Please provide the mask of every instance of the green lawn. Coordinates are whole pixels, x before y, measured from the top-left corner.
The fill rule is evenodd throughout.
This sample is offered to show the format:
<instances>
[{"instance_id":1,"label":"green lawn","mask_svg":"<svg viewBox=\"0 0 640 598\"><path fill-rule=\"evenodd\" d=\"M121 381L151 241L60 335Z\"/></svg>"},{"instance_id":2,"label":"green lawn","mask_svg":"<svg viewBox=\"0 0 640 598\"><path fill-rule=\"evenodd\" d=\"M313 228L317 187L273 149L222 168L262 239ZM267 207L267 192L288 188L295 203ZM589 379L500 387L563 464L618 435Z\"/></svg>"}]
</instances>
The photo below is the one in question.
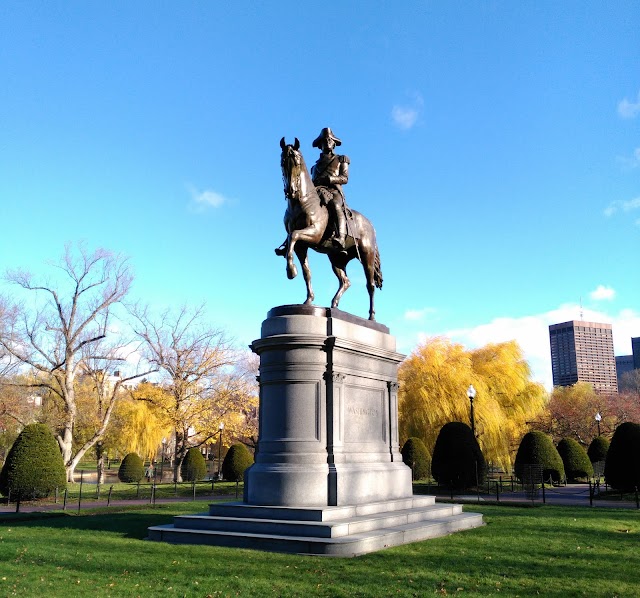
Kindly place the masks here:
<instances>
[{"instance_id":1,"label":"green lawn","mask_svg":"<svg viewBox=\"0 0 640 598\"><path fill-rule=\"evenodd\" d=\"M353 559L310 557L198 546L177 546L143 541L148 526L168 522L173 514L202 511L204 505L187 502L86 514L10 514L0 516L0 596L253 596L420 596L443 595L476 596L638 596L640 592L640 514L636 510L547 507L470 506L466 509L483 512L487 526L438 539L395 548Z\"/></svg>"}]
</instances>

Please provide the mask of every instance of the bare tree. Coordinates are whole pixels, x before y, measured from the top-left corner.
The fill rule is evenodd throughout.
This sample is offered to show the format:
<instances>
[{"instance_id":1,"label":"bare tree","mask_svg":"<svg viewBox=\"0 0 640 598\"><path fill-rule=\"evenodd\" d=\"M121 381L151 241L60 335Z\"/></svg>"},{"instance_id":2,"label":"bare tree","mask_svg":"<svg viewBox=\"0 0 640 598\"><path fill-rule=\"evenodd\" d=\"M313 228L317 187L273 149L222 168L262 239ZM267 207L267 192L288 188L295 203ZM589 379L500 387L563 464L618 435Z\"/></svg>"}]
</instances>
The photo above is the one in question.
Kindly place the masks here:
<instances>
[{"instance_id":1,"label":"bare tree","mask_svg":"<svg viewBox=\"0 0 640 598\"><path fill-rule=\"evenodd\" d=\"M206 444L218 433L218 421L223 415L218 408L218 397L227 391L228 377L225 370L234 364L234 353L223 331L206 323L203 307L192 309L185 307L176 312L167 311L157 316L150 313L149 308L137 306L131 310L136 321L134 325L136 333L143 342L143 353L149 364L160 372L162 386L166 392L147 399L155 404L174 428L174 481L181 481L180 466L190 446Z\"/></svg>"},{"instance_id":2,"label":"bare tree","mask_svg":"<svg viewBox=\"0 0 640 598\"><path fill-rule=\"evenodd\" d=\"M113 317L112 310L128 293L133 278L126 259L101 248L91 253L82 244L75 249L68 244L61 259L53 265L53 277L41 280L22 270L8 271L6 280L24 290L31 302L5 306L0 325L0 346L14 363L31 368L37 378L24 386L46 389L62 403L62 416L57 437L67 471L68 480L72 482L74 469L86 451L103 437L114 405L107 406L95 433L74 452L74 429L78 416L76 393L79 376L88 371L88 357L110 362L115 354L101 356L103 339L110 333L109 326ZM114 383L112 400L116 399L119 385L144 374L137 374Z\"/></svg>"}]
</instances>

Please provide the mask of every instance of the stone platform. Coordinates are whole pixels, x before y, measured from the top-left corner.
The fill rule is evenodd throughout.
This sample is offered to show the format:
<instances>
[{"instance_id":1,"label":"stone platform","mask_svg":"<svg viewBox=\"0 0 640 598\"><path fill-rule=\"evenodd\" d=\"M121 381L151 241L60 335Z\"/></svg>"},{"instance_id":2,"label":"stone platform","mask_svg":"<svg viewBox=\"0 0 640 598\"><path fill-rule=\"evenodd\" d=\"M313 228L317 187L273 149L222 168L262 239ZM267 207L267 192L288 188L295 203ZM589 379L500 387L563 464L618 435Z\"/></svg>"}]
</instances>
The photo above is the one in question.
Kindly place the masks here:
<instances>
[{"instance_id":1,"label":"stone platform","mask_svg":"<svg viewBox=\"0 0 640 598\"><path fill-rule=\"evenodd\" d=\"M208 514L175 518L173 525L149 528L150 539L174 542L238 546L288 552L342 556L351 556L482 525L482 515L462 513L461 506L436 505L434 497L413 497L411 471L403 462L399 449L397 368L404 356L396 352L396 342L386 326L335 309L298 305L274 307L262 325L261 338L253 342L250 348L260 356L259 444L255 463L245 473L244 502L212 505Z\"/></svg>"},{"instance_id":2,"label":"stone platform","mask_svg":"<svg viewBox=\"0 0 640 598\"><path fill-rule=\"evenodd\" d=\"M412 498L341 507L309 508L252 506L242 503L212 504L207 514L174 517L174 524L149 527L149 539L174 543L199 544L257 549L269 551L343 557L352 557L389 547L441 536L482 525L482 514L463 513L461 505L437 504L432 496L417 496Z\"/></svg>"}]
</instances>

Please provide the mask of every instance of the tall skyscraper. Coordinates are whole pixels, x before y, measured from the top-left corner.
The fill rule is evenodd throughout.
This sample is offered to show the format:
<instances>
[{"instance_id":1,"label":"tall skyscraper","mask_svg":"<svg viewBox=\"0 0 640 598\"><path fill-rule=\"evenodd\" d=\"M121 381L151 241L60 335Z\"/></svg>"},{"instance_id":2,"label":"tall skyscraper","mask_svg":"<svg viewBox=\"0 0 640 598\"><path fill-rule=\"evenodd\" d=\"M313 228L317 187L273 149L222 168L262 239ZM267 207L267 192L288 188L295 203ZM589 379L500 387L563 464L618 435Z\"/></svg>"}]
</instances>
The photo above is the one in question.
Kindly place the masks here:
<instances>
[{"instance_id":1,"label":"tall skyscraper","mask_svg":"<svg viewBox=\"0 0 640 598\"><path fill-rule=\"evenodd\" d=\"M618 392L612 333L612 328L610 324L579 321L570 321L549 326L553 382L554 386L565 386L574 384L578 382L590 382L598 393L613 394Z\"/></svg>"},{"instance_id":2,"label":"tall skyscraper","mask_svg":"<svg viewBox=\"0 0 640 598\"><path fill-rule=\"evenodd\" d=\"M640 337L636 337L631 339L632 343L632 350L634 366L634 369L640 369Z\"/></svg>"}]
</instances>

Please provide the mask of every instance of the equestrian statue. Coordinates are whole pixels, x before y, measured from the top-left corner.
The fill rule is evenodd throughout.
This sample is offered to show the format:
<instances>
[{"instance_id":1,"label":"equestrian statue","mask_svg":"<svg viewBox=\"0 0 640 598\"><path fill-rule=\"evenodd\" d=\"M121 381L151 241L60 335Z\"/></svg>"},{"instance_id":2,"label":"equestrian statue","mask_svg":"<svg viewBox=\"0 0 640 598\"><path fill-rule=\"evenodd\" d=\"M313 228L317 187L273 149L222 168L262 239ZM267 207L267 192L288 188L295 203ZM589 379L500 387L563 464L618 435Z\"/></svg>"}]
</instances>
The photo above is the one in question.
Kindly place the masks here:
<instances>
[{"instance_id":1,"label":"equestrian statue","mask_svg":"<svg viewBox=\"0 0 640 598\"><path fill-rule=\"evenodd\" d=\"M293 145L285 143L284 137L280 142L284 192L287 203L284 220L287 237L284 243L274 251L287 259L287 277L292 280L298 273L292 257L295 252L301 265L307 291L306 305L311 304L314 299L307 253L309 248L327 254L340 286L332 300L331 307L337 309L341 297L351 284L346 273L346 265L356 257L363 265L369 297L369 320L375 320L374 297L375 288L382 288L382 277L379 251L377 246L375 229L369 220L358 212L347 207L342 187L348 182L349 157L333 153L334 148L342 143L328 127L323 129L311 146L321 149L321 153L310 174L300 151L300 144L297 137Z\"/></svg>"}]
</instances>

